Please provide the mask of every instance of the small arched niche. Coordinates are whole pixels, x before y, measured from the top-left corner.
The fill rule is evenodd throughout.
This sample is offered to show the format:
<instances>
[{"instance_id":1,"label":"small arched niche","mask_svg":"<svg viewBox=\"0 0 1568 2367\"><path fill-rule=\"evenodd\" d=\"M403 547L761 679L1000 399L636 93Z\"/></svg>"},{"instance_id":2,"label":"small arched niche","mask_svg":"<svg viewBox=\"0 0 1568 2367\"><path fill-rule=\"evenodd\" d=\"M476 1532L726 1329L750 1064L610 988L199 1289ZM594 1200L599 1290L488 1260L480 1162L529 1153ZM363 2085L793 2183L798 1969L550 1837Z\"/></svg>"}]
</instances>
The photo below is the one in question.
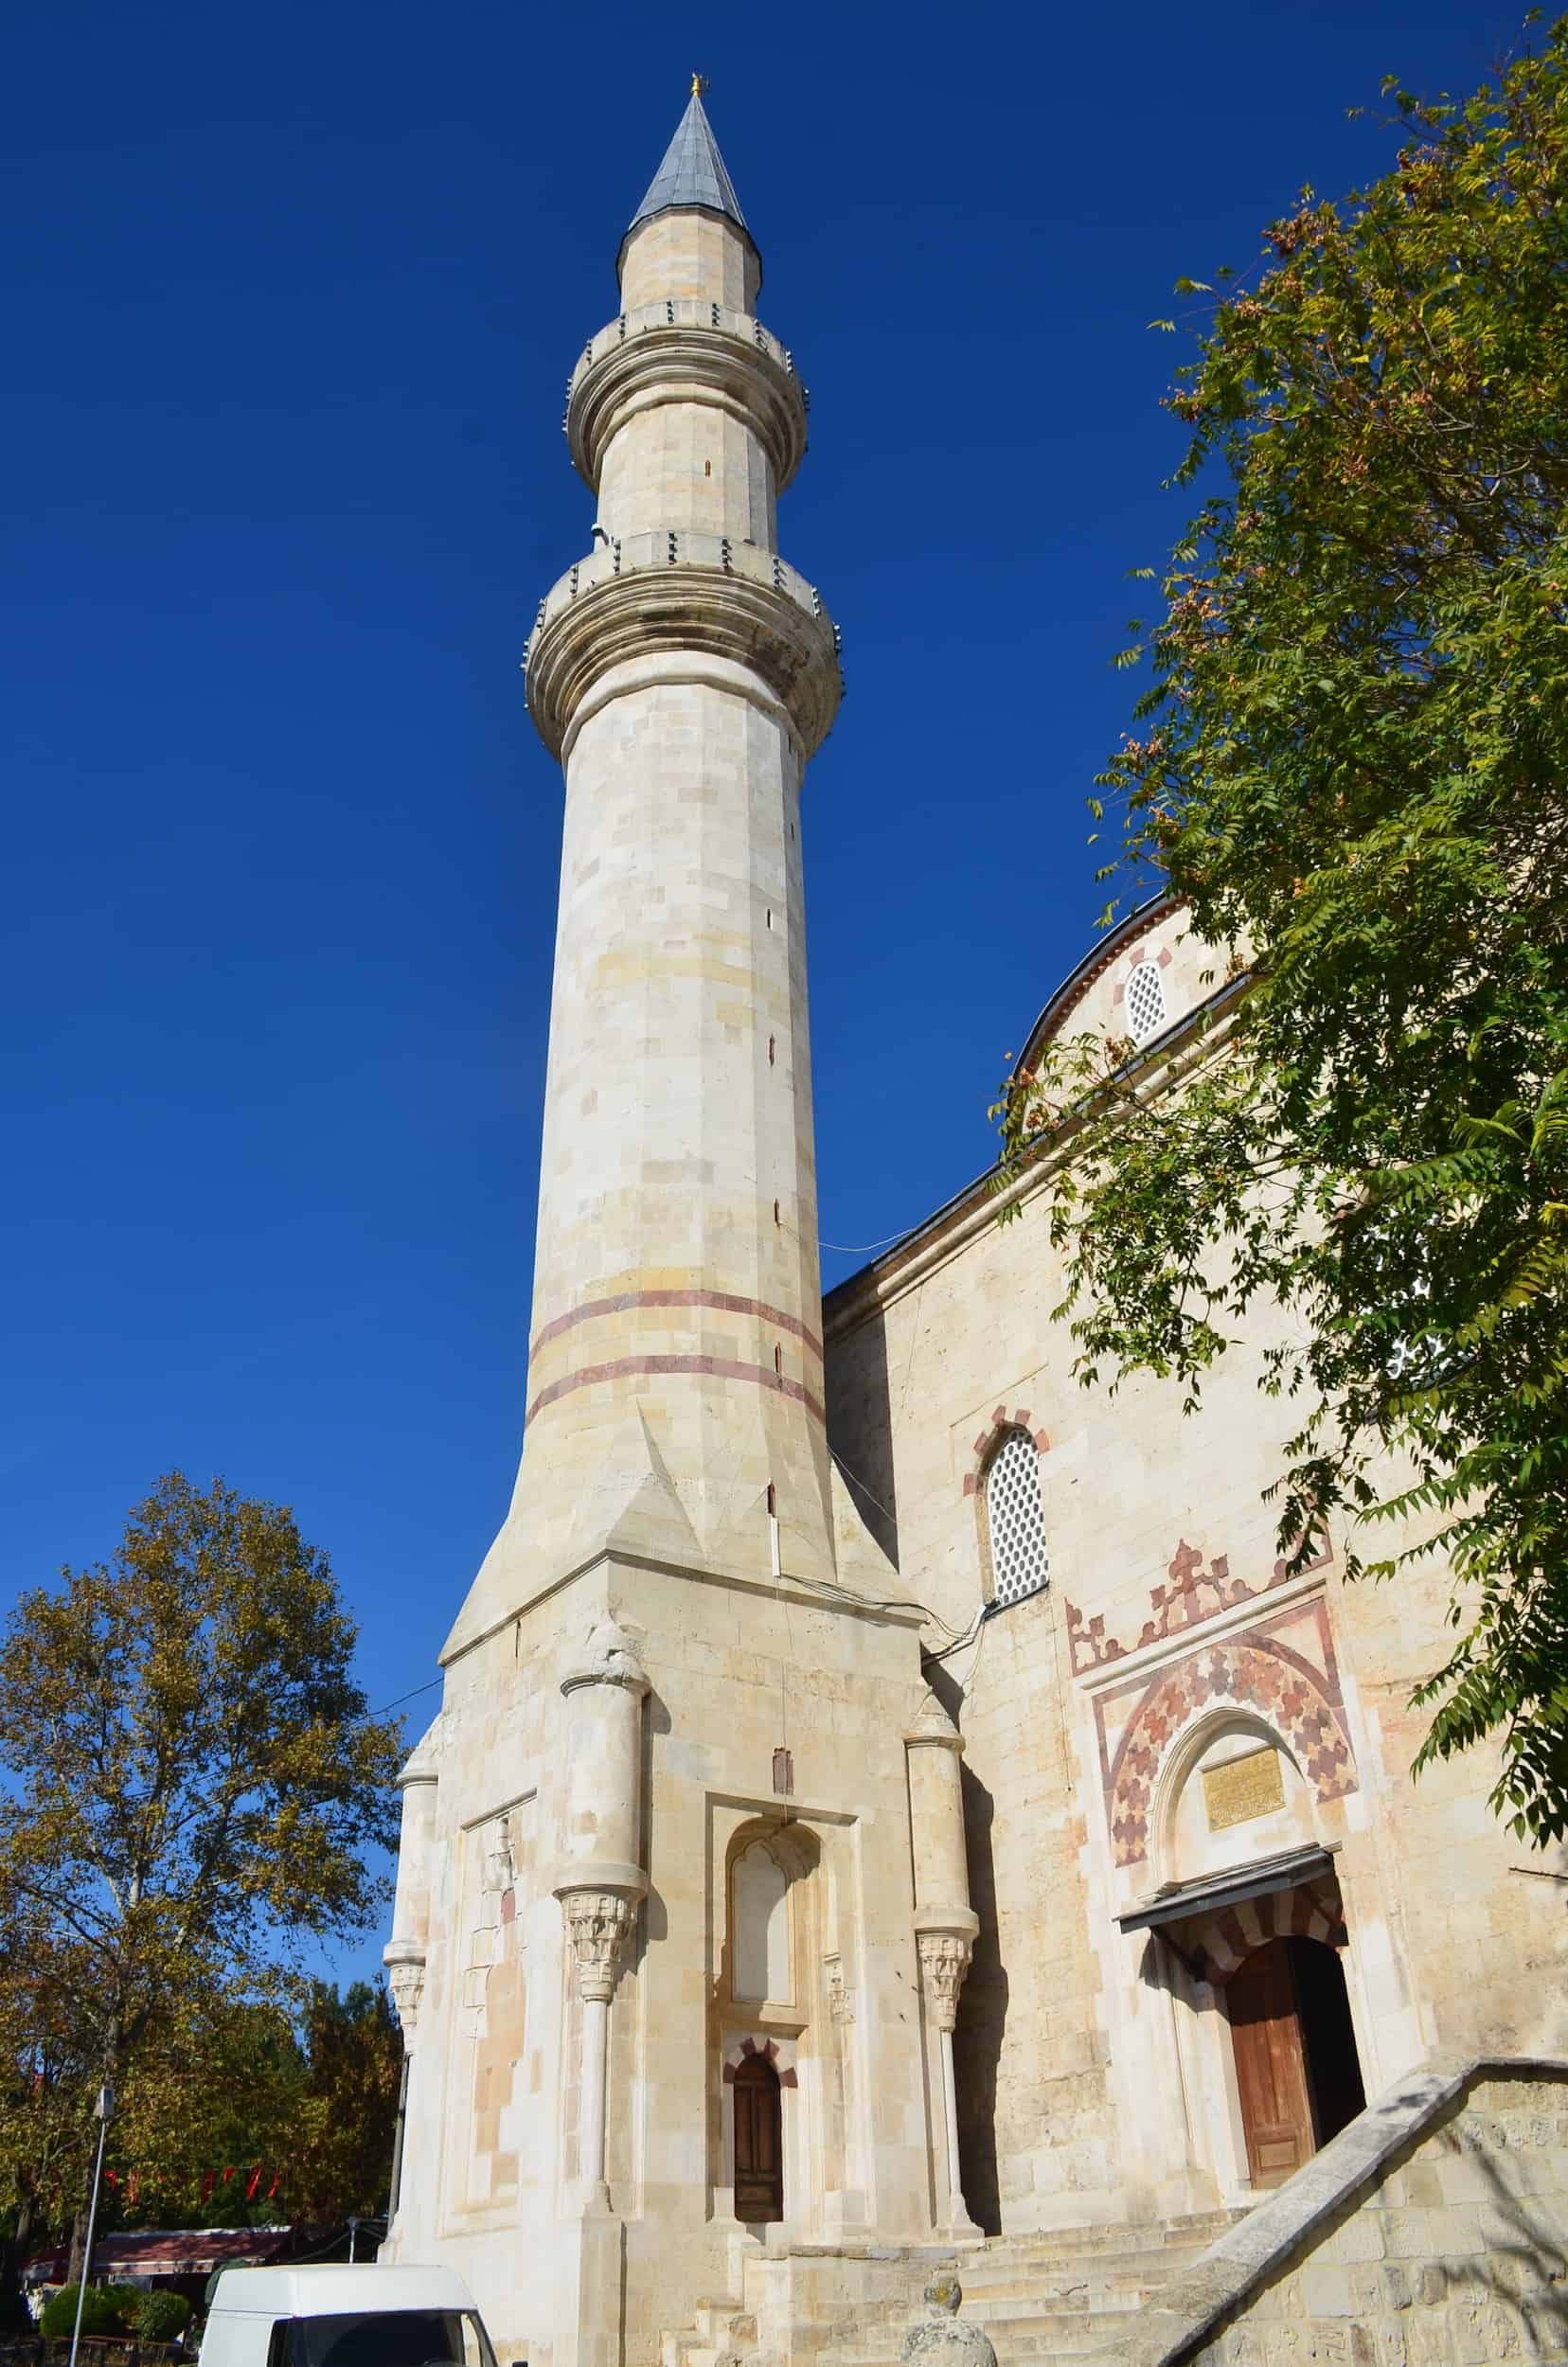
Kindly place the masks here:
<instances>
[{"instance_id":1,"label":"small arched niche","mask_svg":"<svg viewBox=\"0 0 1568 2367\"><path fill-rule=\"evenodd\" d=\"M773 2020L795 2029L811 2015L814 1967L820 1953L824 1903L818 1893L822 1853L816 1836L798 1820L750 1819L730 1837L725 1855L720 1922L722 1940L718 1999L739 2012L746 2022Z\"/></svg>"},{"instance_id":2,"label":"small arched niche","mask_svg":"<svg viewBox=\"0 0 1568 2367\"><path fill-rule=\"evenodd\" d=\"M1208 1720L1185 1739L1167 1773L1156 1821L1160 1881L1185 1883L1256 1859L1268 1858L1318 1841L1313 1791L1279 1735L1263 1720L1233 1711Z\"/></svg>"},{"instance_id":3,"label":"small arched niche","mask_svg":"<svg viewBox=\"0 0 1568 2367\"><path fill-rule=\"evenodd\" d=\"M736 2002L791 2003L793 1990L790 1924L789 1872L766 1842L758 1838L738 1852L730 1870L731 1995Z\"/></svg>"}]
</instances>

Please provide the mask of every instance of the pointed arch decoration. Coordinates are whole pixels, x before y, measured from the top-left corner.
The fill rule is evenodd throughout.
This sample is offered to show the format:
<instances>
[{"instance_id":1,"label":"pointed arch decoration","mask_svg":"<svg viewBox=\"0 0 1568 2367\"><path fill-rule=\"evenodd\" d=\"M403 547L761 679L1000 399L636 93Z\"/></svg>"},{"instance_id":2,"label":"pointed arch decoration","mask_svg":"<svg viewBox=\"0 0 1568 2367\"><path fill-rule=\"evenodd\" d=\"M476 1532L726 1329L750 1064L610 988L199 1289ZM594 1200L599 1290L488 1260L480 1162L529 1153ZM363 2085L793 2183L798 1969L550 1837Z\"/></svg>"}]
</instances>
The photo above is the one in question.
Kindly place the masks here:
<instances>
[{"instance_id":1,"label":"pointed arch decoration","mask_svg":"<svg viewBox=\"0 0 1568 2367\"><path fill-rule=\"evenodd\" d=\"M759 2055L766 2059L776 2074L781 2089L795 2089L798 2084L796 2067L797 2047L795 2040L773 2038L759 2034L735 2034L727 2040L722 2061L722 2077L724 2084L733 2085L740 2066L749 2057Z\"/></svg>"},{"instance_id":2,"label":"pointed arch decoration","mask_svg":"<svg viewBox=\"0 0 1568 2367\"><path fill-rule=\"evenodd\" d=\"M1022 1432L1031 1436L1037 1451L1042 1454L1050 1450L1050 1439L1044 1429L1033 1429L1031 1414L1024 1408L1009 1413L1004 1404L993 1409L989 1421L972 1442L971 1466L963 1474L962 1492L967 1497L974 1496L981 1488L987 1466L1008 1432Z\"/></svg>"},{"instance_id":3,"label":"pointed arch decoration","mask_svg":"<svg viewBox=\"0 0 1568 2367\"><path fill-rule=\"evenodd\" d=\"M1339 1703L1305 1658L1275 1638L1254 1632L1209 1646L1153 1677L1123 1730L1110 1770L1108 1803L1115 1863L1123 1867L1142 1863L1148 1856L1149 1806L1167 1753L1197 1715L1212 1704L1235 1705L1260 1714L1287 1742L1320 1803L1338 1798L1359 1789L1354 1759Z\"/></svg>"},{"instance_id":4,"label":"pointed arch decoration","mask_svg":"<svg viewBox=\"0 0 1568 2367\"><path fill-rule=\"evenodd\" d=\"M1197 1917L1178 1925L1164 1928L1161 1937L1177 1950L1194 1976L1216 1987L1223 1987L1255 1949L1275 1937L1296 1936L1314 1940L1342 1952L1349 1944L1338 1882L1332 1876Z\"/></svg>"}]
</instances>

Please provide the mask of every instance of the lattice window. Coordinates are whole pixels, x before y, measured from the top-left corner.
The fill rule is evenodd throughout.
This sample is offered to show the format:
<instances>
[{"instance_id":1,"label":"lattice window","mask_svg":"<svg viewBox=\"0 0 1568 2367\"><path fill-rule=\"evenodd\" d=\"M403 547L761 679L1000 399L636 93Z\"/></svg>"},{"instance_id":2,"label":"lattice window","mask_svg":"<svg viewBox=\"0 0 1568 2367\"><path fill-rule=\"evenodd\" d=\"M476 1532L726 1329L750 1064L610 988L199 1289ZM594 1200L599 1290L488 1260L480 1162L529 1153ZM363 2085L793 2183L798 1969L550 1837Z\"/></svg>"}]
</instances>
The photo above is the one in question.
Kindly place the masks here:
<instances>
[{"instance_id":1,"label":"lattice window","mask_svg":"<svg viewBox=\"0 0 1568 2367\"><path fill-rule=\"evenodd\" d=\"M1146 1042L1162 1030L1167 1023L1167 1000L1161 969L1155 961L1147 960L1138 964L1128 982L1125 1000L1129 1033L1136 1044Z\"/></svg>"},{"instance_id":2,"label":"lattice window","mask_svg":"<svg viewBox=\"0 0 1568 2367\"><path fill-rule=\"evenodd\" d=\"M1041 1497L1038 1454L1033 1439L1024 1431L1008 1432L991 1461L986 1479L986 1504L990 1551L993 1602L999 1607L1016 1602L1046 1586L1049 1575L1048 1553Z\"/></svg>"}]
</instances>

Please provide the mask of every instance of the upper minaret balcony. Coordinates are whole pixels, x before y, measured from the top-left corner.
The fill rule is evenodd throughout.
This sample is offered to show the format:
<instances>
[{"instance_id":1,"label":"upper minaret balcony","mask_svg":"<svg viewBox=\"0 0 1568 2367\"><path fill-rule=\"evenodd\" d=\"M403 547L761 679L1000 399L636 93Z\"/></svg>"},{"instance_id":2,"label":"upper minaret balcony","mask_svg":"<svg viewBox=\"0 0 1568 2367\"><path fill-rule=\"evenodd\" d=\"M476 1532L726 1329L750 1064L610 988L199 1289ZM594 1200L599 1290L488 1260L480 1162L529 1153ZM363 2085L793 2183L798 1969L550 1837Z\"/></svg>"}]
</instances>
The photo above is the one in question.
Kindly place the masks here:
<instances>
[{"instance_id":1,"label":"upper minaret balcony","mask_svg":"<svg viewBox=\"0 0 1568 2367\"><path fill-rule=\"evenodd\" d=\"M727 534L771 551L776 546L776 499L794 475L807 444L807 396L787 348L754 317L704 300L669 297L623 312L588 341L569 381L564 422L575 465L599 499L599 519L607 533L626 536L661 529Z\"/></svg>"},{"instance_id":2,"label":"upper minaret balcony","mask_svg":"<svg viewBox=\"0 0 1568 2367\"><path fill-rule=\"evenodd\" d=\"M754 313L760 262L694 83L687 108L619 250L624 310L584 345L568 383L564 425L576 467L599 500L594 547L543 600L525 660L530 708L548 745L568 758L578 721L596 707L597 683L627 666L704 659L766 688L804 760L829 728L842 690L836 631L814 589L777 555L776 495L792 479L806 450L807 398L790 352Z\"/></svg>"},{"instance_id":3,"label":"upper minaret balcony","mask_svg":"<svg viewBox=\"0 0 1568 2367\"><path fill-rule=\"evenodd\" d=\"M564 423L575 464L599 500L599 523L608 536L627 538L659 530L718 535L771 551L776 547L775 504L805 452L807 398L788 350L755 316L761 264L695 88L685 116L622 243L618 260L623 310L587 343L569 381Z\"/></svg>"}]
</instances>

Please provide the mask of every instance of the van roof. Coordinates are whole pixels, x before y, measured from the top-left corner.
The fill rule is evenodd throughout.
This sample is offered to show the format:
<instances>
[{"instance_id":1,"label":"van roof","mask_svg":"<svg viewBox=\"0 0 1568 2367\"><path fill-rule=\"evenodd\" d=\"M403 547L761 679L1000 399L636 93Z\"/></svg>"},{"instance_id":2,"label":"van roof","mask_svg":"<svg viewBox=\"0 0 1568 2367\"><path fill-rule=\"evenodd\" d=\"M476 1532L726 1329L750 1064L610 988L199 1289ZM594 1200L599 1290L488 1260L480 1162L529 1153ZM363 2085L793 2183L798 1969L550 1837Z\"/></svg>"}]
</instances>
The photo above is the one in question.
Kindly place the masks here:
<instances>
[{"instance_id":1,"label":"van roof","mask_svg":"<svg viewBox=\"0 0 1568 2367\"><path fill-rule=\"evenodd\" d=\"M410 2310L472 2310L477 2306L464 2281L450 2268L419 2265L337 2264L291 2267L230 2268L223 2270L213 2295L212 2313L256 2314L272 2318Z\"/></svg>"}]
</instances>

